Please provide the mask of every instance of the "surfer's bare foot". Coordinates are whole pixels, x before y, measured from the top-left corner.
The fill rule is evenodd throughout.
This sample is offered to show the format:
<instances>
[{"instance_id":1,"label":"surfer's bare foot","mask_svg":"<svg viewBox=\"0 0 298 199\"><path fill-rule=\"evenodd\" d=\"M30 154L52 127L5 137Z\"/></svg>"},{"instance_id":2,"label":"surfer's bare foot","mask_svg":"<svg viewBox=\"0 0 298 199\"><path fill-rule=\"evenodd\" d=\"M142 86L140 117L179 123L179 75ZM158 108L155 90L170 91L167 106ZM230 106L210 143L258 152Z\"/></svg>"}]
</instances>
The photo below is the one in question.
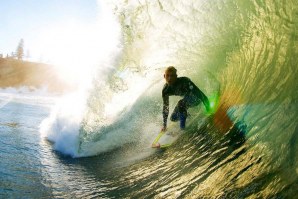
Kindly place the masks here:
<instances>
[{"instance_id":1,"label":"surfer's bare foot","mask_svg":"<svg viewBox=\"0 0 298 199\"><path fill-rule=\"evenodd\" d=\"M157 144L152 145L152 148L160 148L160 143L155 143Z\"/></svg>"}]
</instances>

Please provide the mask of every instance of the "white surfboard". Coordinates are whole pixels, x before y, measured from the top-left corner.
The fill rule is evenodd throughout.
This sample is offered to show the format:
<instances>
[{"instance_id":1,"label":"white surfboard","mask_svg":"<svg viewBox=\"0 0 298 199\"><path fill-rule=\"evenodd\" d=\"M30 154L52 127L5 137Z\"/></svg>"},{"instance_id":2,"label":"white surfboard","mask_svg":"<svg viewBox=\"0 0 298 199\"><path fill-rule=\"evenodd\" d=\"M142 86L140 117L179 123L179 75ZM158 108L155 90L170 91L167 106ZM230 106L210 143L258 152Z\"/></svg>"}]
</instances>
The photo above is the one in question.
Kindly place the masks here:
<instances>
[{"instance_id":1,"label":"white surfboard","mask_svg":"<svg viewBox=\"0 0 298 199\"><path fill-rule=\"evenodd\" d=\"M171 124L170 124L166 131L163 131L159 132L159 133L155 139L152 144L152 148L166 148L170 146L183 134L183 130L179 130L181 129L177 126L178 125L173 123Z\"/></svg>"}]
</instances>

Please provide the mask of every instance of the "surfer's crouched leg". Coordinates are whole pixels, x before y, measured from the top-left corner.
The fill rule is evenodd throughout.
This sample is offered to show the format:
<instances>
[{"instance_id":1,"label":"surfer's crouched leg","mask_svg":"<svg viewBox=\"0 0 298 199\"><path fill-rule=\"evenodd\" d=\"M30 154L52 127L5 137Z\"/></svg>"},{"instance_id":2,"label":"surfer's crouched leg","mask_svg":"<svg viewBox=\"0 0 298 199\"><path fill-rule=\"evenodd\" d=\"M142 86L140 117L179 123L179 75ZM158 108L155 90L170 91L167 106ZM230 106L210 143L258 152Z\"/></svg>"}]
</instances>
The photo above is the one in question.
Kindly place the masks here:
<instances>
[{"instance_id":1,"label":"surfer's crouched leg","mask_svg":"<svg viewBox=\"0 0 298 199\"><path fill-rule=\"evenodd\" d=\"M185 129L186 120L186 116L183 114L181 114L180 117L180 129Z\"/></svg>"},{"instance_id":2,"label":"surfer's crouched leg","mask_svg":"<svg viewBox=\"0 0 298 199\"><path fill-rule=\"evenodd\" d=\"M170 118L171 121L175 122L179 120L180 122L180 128L183 129L185 128L185 126L187 115L187 108L185 99L181 99L176 106Z\"/></svg>"},{"instance_id":3,"label":"surfer's crouched leg","mask_svg":"<svg viewBox=\"0 0 298 199\"><path fill-rule=\"evenodd\" d=\"M170 120L174 122L177 122L179 119L179 115L178 104L174 109L172 114L171 115Z\"/></svg>"}]
</instances>

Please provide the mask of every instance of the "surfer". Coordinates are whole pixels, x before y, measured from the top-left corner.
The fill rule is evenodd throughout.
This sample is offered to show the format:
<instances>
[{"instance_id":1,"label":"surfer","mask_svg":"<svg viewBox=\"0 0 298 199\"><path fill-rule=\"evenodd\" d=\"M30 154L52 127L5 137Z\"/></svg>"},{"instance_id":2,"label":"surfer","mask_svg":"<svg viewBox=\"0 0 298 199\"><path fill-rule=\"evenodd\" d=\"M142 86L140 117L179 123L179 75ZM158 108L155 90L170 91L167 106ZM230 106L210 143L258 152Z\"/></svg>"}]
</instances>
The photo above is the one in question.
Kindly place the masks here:
<instances>
[{"instance_id":1,"label":"surfer","mask_svg":"<svg viewBox=\"0 0 298 199\"><path fill-rule=\"evenodd\" d=\"M205 106L207 111L209 110L209 101L205 94L187 77L177 77L177 70L172 65L166 68L164 76L166 82L162 90L163 106L163 126L162 131L166 131L167 125L167 120L169 113L169 96L175 95L184 97L178 102L171 115L170 120L175 122L179 120L181 129L185 129L185 125L187 116L187 109L191 107L197 106L202 101Z\"/></svg>"}]
</instances>

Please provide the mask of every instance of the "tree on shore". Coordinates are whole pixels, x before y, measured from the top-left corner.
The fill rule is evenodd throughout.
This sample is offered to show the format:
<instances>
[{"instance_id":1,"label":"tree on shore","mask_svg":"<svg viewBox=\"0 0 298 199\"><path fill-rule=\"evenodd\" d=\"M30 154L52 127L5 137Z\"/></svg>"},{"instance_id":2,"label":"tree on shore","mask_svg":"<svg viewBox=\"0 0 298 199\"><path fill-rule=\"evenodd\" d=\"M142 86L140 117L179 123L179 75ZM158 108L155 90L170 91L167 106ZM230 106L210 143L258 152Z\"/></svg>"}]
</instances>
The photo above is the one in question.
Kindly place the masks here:
<instances>
[{"instance_id":1,"label":"tree on shore","mask_svg":"<svg viewBox=\"0 0 298 199\"><path fill-rule=\"evenodd\" d=\"M11 53L11 54L9 58L15 59L16 57L16 53L12 52Z\"/></svg>"},{"instance_id":2,"label":"tree on shore","mask_svg":"<svg viewBox=\"0 0 298 199\"><path fill-rule=\"evenodd\" d=\"M22 60L24 56L24 41L22 38L19 43L16 51L16 55L17 59Z\"/></svg>"}]
</instances>

